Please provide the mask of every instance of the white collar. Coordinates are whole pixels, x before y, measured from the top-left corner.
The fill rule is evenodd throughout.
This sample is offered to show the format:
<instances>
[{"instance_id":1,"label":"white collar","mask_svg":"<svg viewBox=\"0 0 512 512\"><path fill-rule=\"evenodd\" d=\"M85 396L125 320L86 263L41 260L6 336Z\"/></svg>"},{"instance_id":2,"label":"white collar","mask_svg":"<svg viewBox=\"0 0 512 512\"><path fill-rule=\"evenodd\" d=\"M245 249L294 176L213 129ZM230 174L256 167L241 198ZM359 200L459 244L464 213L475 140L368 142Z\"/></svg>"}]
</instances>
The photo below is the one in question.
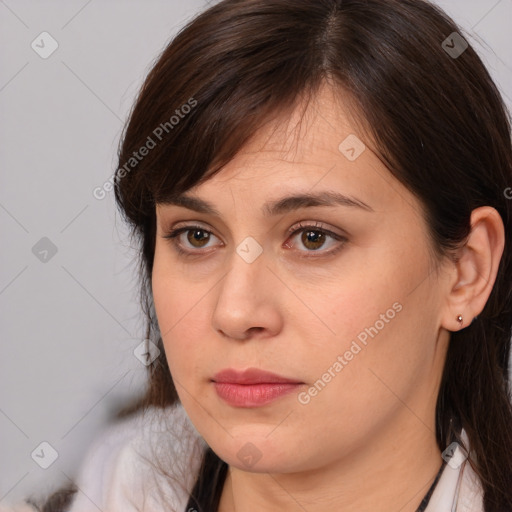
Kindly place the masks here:
<instances>
[{"instance_id":1,"label":"white collar","mask_svg":"<svg viewBox=\"0 0 512 512\"><path fill-rule=\"evenodd\" d=\"M425 512L484 512L483 499L483 491L480 480L471 466L464 450L457 444L453 455L444 467L443 472L435 488ZM461 431L461 436L467 446L469 446L469 440L464 429Z\"/></svg>"}]
</instances>

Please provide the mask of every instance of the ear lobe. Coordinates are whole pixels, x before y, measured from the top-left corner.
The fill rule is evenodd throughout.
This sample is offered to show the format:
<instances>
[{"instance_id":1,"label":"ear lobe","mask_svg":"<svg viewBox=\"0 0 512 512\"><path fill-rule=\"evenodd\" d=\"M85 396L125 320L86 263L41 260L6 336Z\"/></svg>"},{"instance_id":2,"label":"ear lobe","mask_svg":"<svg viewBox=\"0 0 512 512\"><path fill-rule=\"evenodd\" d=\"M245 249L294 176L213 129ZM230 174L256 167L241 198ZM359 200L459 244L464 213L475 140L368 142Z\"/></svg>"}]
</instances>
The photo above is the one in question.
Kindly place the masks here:
<instances>
[{"instance_id":1,"label":"ear lobe","mask_svg":"<svg viewBox=\"0 0 512 512\"><path fill-rule=\"evenodd\" d=\"M449 290L446 300L446 307L443 313L442 326L449 331L456 331L468 326L473 320L475 316L479 315L485 306L494 285L505 242L503 221L497 210L491 207L485 206L473 210L471 217L471 231L464 246L458 250L454 264L455 281ZM458 320L460 314L462 321Z\"/></svg>"}]
</instances>

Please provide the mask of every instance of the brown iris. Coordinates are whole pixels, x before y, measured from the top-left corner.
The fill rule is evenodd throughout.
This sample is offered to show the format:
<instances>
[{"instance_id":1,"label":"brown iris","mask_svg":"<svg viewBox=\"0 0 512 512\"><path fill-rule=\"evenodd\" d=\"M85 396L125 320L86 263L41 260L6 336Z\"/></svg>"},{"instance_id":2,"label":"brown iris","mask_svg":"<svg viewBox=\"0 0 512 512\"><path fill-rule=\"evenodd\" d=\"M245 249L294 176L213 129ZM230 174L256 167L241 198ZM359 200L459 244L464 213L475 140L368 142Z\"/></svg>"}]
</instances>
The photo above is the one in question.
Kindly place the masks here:
<instances>
[{"instance_id":1,"label":"brown iris","mask_svg":"<svg viewBox=\"0 0 512 512\"><path fill-rule=\"evenodd\" d=\"M202 229L191 229L193 230L188 230L187 235L187 240L190 242L192 246L200 248L204 246L200 245L198 246L194 245L194 242L201 242L205 241L208 242L210 235L208 232ZM201 234L202 232L203 236L201 238Z\"/></svg>"},{"instance_id":2,"label":"brown iris","mask_svg":"<svg viewBox=\"0 0 512 512\"><path fill-rule=\"evenodd\" d=\"M301 236L301 240L305 247L315 250L321 248L325 241L325 234L320 231L315 231L311 230L309 231L303 231ZM309 243L314 244L314 247L310 247Z\"/></svg>"}]
</instances>

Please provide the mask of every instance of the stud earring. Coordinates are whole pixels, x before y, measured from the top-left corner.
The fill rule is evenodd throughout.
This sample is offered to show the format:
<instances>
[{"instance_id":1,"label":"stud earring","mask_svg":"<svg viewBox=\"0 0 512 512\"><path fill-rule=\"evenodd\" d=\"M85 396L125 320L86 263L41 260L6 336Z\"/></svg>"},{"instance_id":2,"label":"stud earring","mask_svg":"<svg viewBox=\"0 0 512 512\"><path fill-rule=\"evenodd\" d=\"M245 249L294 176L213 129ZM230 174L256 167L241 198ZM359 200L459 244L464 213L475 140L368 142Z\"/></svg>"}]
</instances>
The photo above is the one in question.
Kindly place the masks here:
<instances>
[{"instance_id":1,"label":"stud earring","mask_svg":"<svg viewBox=\"0 0 512 512\"><path fill-rule=\"evenodd\" d=\"M458 322L462 324L463 320L463 319L462 315L458 315L457 320Z\"/></svg>"}]
</instances>

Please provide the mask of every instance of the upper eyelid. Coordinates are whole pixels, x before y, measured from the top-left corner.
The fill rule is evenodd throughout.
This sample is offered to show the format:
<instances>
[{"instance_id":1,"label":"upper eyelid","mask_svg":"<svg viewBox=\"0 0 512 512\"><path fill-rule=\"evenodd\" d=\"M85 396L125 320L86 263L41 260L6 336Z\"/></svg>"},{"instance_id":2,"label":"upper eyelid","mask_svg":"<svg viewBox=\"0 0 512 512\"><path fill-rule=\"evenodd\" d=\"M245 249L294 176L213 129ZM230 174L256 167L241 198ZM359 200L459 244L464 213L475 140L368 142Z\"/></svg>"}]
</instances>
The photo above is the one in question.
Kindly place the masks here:
<instances>
[{"instance_id":1,"label":"upper eyelid","mask_svg":"<svg viewBox=\"0 0 512 512\"><path fill-rule=\"evenodd\" d=\"M301 220L294 223L286 232L288 236L302 229L312 228L340 237L347 237L349 233L339 228L331 228L320 221L305 221ZM201 221L181 221L168 228L162 225L163 232L167 234L182 229L185 231L195 229L193 228L198 228L214 235L218 237L213 229L201 225ZM336 229L337 229L343 232L337 234Z\"/></svg>"}]
</instances>

